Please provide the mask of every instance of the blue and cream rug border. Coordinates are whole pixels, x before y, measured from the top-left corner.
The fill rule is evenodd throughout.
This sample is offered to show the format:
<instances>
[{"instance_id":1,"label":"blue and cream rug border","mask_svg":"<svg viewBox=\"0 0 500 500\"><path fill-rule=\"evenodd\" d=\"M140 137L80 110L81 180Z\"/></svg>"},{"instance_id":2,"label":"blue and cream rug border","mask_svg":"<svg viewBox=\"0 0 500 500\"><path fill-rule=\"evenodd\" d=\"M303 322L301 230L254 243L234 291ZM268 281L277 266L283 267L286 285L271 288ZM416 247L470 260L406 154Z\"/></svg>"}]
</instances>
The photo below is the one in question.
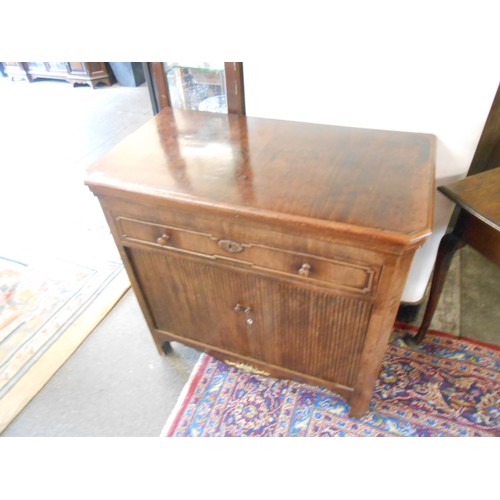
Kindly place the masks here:
<instances>
[{"instance_id":1,"label":"blue and cream rug border","mask_svg":"<svg viewBox=\"0 0 500 500\"><path fill-rule=\"evenodd\" d=\"M120 261L108 261L89 257L82 262L76 263L66 259L44 256L29 262L20 262L7 257L0 257L0 431L1 433L77 348L131 285Z\"/></svg>"}]
</instances>

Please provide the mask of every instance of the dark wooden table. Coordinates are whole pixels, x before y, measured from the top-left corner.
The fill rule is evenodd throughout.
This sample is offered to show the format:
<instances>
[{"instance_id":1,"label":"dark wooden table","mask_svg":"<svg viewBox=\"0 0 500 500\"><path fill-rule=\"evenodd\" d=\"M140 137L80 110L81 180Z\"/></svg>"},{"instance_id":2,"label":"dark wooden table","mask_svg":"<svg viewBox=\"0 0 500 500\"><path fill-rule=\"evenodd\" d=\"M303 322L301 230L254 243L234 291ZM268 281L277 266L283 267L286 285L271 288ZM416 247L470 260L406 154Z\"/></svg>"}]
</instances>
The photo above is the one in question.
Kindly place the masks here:
<instances>
[{"instance_id":1,"label":"dark wooden table","mask_svg":"<svg viewBox=\"0 0 500 500\"><path fill-rule=\"evenodd\" d=\"M474 175L452 184L439 187L440 191L456 203L460 210L457 220L452 231L442 238L438 251L429 298L423 320L418 332L414 337L408 336L407 341L415 343L420 343L427 333L440 297L444 282L453 256L458 249L466 245L470 246L495 263L500 265L500 167Z\"/></svg>"}]
</instances>

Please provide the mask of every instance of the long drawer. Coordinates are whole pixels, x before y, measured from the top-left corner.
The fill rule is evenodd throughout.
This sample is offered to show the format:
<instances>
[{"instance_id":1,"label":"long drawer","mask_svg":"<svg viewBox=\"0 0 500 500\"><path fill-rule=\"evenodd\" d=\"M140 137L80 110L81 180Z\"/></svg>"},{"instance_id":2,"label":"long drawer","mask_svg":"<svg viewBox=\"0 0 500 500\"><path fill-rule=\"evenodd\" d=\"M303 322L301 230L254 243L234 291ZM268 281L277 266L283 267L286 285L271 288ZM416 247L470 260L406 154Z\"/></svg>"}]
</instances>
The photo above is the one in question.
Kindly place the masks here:
<instances>
[{"instance_id":1,"label":"long drawer","mask_svg":"<svg viewBox=\"0 0 500 500\"><path fill-rule=\"evenodd\" d=\"M217 259L235 262L268 272L276 273L322 286L337 288L365 295L375 294L378 271L375 266L359 264L337 258L328 258L304 252L298 252L275 246L272 241L268 244L258 243L249 238L241 238L241 230L238 239L233 238L230 230L220 234L212 234L188 228L151 222L118 215L115 219L123 243L138 243L169 251L183 252L209 259Z\"/></svg>"}]
</instances>

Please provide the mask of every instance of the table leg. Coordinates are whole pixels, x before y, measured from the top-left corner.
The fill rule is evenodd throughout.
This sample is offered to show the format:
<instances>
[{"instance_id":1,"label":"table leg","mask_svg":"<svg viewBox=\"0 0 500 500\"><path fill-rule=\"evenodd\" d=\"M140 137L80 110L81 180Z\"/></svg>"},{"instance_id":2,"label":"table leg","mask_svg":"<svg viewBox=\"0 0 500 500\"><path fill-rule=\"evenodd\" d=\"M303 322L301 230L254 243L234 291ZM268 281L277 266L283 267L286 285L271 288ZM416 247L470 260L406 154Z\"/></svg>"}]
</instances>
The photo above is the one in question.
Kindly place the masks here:
<instances>
[{"instance_id":1,"label":"table leg","mask_svg":"<svg viewBox=\"0 0 500 500\"><path fill-rule=\"evenodd\" d=\"M408 344L419 344L425 336L427 332L438 304L447 273L451 263L452 258L457 250L465 245L464 241L453 232L442 237L438 250L428 302L420 328L415 336L408 334L405 339Z\"/></svg>"}]
</instances>

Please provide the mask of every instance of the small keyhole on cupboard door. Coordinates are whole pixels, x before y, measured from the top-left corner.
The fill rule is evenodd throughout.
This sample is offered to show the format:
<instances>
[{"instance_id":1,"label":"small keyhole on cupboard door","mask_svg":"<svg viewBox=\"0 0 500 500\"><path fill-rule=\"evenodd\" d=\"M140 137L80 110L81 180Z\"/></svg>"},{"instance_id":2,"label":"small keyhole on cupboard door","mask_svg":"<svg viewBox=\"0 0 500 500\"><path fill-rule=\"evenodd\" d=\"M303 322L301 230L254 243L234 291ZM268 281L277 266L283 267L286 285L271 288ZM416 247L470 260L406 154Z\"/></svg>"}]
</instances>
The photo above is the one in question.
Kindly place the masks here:
<instances>
[{"instance_id":1,"label":"small keyhole on cupboard door","mask_svg":"<svg viewBox=\"0 0 500 500\"><path fill-rule=\"evenodd\" d=\"M232 308L237 312L241 312L245 314L246 315L246 319L245 321L248 326L251 326L254 322L251 316L250 317L252 310L249 306L245 306L239 303L238 303Z\"/></svg>"}]
</instances>

